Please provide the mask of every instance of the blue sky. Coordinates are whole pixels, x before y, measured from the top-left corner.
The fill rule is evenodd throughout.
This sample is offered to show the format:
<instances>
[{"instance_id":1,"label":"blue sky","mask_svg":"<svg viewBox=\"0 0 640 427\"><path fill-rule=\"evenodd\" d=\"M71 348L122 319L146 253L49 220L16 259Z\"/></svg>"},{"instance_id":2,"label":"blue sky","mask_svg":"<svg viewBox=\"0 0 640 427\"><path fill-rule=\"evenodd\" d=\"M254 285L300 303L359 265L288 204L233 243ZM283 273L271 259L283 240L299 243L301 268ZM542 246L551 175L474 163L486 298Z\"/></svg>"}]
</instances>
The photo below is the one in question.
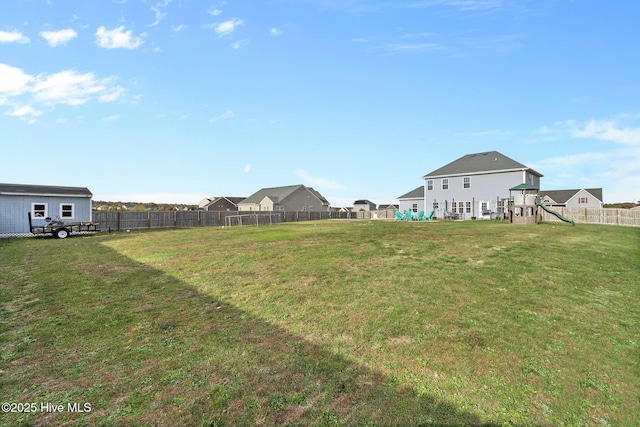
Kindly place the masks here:
<instances>
[{"instance_id":1,"label":"blue sky","mask_svg":"<svg viewBox=\"0 0 640 427\"><path fill-rule=\"evenodd\" d=\"M316 188L335 206L351 205L358 198L386 204L423 183L420 177L466 154L496 150L543 173L542 189L603 187L605 202L640 201L640 2L633 0L254 0L250 1L142 0L3 0L0 22L0 141L3 148L0 182L89 187L97 200L193 203L207 196L248 196L263 187L302 184Z\"/></svg>"}]
</instances>

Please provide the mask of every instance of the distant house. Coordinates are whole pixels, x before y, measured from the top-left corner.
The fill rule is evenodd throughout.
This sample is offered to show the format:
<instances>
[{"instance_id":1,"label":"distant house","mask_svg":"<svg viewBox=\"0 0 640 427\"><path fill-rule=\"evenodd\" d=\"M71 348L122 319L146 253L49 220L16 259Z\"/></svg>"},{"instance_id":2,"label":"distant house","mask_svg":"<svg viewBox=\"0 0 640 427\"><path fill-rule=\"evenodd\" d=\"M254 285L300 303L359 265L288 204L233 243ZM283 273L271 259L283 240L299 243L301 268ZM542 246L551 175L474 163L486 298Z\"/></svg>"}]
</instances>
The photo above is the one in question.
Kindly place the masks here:
<instances>
[{"instance_id":1,"label":"distant house","mask_svg":"<svg viewBox=\"0 0 640 427\"><path fill-rule=\"evenodd\" d=\"M378 206L378 210L386 210L395 211L399 210L399 205L397 204L381 204Z\"/></svg>"},{"instance_id":2,"label":"distant house","mask_svg":"<svg viewBox=\"0 0 640 427\"><path fill-rule=\"evenodd\" d=\"M488 217L493 212L501 212L504 208L504 204L510 197L509 189L523 183L540 188L540 178L544 175L496 151L491 151L466 155L429 173L424 176L424 211L434 210L437 217L441 217L447 214L455 214L462 218L481 217Z\"/></svg>"},{"instance_id":3,"label":"distant house","mask_svg":"<svg viewBox=\"0 0 640 427\"><path fill-rule=\"evenodd\" d=\"M421 186L403 195L398 198L399 202L399 210L402 212L408 211L417 212L424 209L424 186Z\"/></svg>"},{"instance_id":4,"label":"distant house","mask_svg":"<svg viewBox=\"0 0 640 427\"><path fill-rule=\"evenodd\" d=\"M353 205L353 209L355 212L362 211L372 211L376 210L376 204L368 200L356 200Z\"/></svg>"},{"instance_id":5,"label":"distant house","mask_svg":"<svg viewBox=\"0 0 640 427\"><path fill-rule=\"evenodd\" d=\"M12 184L0 183L0 233L30 233L28 215L31 214L33 226L45 226L45 218L50 218L68 222L90 222L92 218L92 193L85 187L69 187L34 185Z\"/></svg>"},{"instance_id":6,"label":"distant house","mask_svg":"<svg viewBox=\"0 0 640 427\"><path fill-rule=\"evenodd\" d=\"M245 197L238 197L223 196L219 197L213 197L210 199L205 199L209 202L200 205L200 209L207 211L238 211L238 205L241 201L245 200Z\"/></svg>"},{"instance_id":7,"label":"distant house","mask_svg":"<svg viewBox=\"0 0 640 427\"><path fill-rule=\"evenodd\" d=\"M593 188L589 189L556 190L540 191L539 193L542 203L548 206L557 207L576 207L599 208L603 208L603 192L602 188Z\"/></svg>"},{"instance_id":8,"label":"distant house","mask_svg":"<svg viewBox=\"0 0 640 427\"><path fill-rule=\"evenodd\" d=\"M312 188L300 184L280 187L264 188L238 203L238 211L297 211L320 212L326 212L330 210L330 204L321 194Z\"/></svg>"}]
</instances>

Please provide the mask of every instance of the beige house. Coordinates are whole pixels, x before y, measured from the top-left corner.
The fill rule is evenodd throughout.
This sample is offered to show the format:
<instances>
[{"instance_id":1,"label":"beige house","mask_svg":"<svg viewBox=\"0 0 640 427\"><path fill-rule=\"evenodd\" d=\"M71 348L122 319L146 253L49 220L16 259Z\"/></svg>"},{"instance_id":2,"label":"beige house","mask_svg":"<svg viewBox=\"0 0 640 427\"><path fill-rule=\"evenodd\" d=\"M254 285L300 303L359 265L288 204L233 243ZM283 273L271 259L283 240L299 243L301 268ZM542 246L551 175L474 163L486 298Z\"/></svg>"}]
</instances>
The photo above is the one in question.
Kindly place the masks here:
<instances>
[{"instance_id":1,"label":"beige house","mask_svg":"<svg viewBox=\"0 0 640 427\"><path fill-rule=\"evenodd\" d=\"M296 211L319 212L326 212L330 210L330 204L321 194L312 188L300 184L288 186L268 188L264 188L238 203L238 211L249 211L253 212L258 211Z\"/></svg>"},{"instance_id":2,"label":"beige house","mask_svg":"<svg viewBox=\"0 0 640 427\"><path fill-rule=\"evenodd\" d=\"M588 208L603 208L603 193L602 188L592 188L590 189L554 190L546 191L540 191L539 194L541 202L546 205L552 207L562 207L579 208L583 207Z\"/></svg>"}]
</instances>

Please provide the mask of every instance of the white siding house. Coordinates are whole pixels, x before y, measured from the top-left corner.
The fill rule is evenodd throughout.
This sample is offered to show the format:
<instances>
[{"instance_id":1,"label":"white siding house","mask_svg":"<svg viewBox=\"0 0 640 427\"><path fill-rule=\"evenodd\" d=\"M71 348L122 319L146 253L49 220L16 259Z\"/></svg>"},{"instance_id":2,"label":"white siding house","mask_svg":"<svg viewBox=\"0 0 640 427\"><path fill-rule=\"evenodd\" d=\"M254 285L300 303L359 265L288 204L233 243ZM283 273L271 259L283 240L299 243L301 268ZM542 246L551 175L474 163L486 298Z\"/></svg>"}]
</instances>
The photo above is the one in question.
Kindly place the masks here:
<instances>
[{"instance_id":1,"label":"white siding house","mask_svg":"<svg viewBox=\"0 0 640 427\"><path fill-rule=\"evenodd\" d=\"M421 186L403 195L398 198L399 202L399 211L402 212L408 211L417 212L424 209L424 186ZM425 211L426 213L431 212L429 211Z\"/></svg>"},{"instance_id":2,"label":"white siding house","mask_svg":"<svg viewBox=\"0 0 640 427\"><path fill-rule=\"evenodd\" d=\"M330 204L321 194L312 188L300 184L280 187L264 188L255 193L237 204L239 211L295 211L326 212L330 210Z\"/></svg>"},{"instance_id":3,"label":"white siding house","mask_svg":"<svg viewBox=\"0 0 640 427\"><path fill-rule=\"evenodd\" d=\"M435 217L443 217L450 214L463 218L489 218L492 213L502 212L504 202L510 198L509 189L523 183L539 188L542 174L496 151L466 155L446 165L431 172L424 176L424 208L425 212L435 211Z\"/></svg>"},{"instance_id":4,"label":"white siding house","mask_svg":"<svg viewBox=\"0 0 640 427\"><path fill-rule=\"evenodd\" d=\"M0 234L9 234L30 233L28 218L30 212L33 226L43 226L47 217L67 222L90 222L92 217L92 194L87 188L13 184L0 183Z\"/></svg>"}]
</instances>

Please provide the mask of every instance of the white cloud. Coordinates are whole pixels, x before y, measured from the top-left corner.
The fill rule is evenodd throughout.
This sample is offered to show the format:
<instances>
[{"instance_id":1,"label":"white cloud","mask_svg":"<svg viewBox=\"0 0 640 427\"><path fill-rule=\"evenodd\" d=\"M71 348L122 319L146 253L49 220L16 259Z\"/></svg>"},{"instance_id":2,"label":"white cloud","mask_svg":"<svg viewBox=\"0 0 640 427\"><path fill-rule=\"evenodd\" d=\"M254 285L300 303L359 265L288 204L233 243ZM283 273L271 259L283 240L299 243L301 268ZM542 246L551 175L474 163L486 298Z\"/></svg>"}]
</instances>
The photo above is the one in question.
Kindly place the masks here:
<instances>
[{"instance_id":1,"label":"white cloud","mask_svg":"<svg viewBox=\"0 0 640 427\"><path fill-rule=\"evenodd\" d=\"M282 30L274 27L270 29L270 35L275 36L280 36L283 32Z\"/></svg>"},{"instance_id":2,"label":"white cloud","mask_svg":"<svg viewBox=\"0 0 640 427\"><path fill-rule=\"evenodd\" d=\"M295 175L299 178L317 187L327 189L333 189L335 190L340 189L344 189L344 186L332 180L316 177L311 176L309 173L304 170L296 170Z\"/></svg>"},{"instance_id":3,"label":"white cloud","mask_svg":"<svg viewBox=\"0 0 640 427\"><path fill-rule=\"evenodd\" d=\"M570 132L572 137L579 138L593 138L628 145L640 145L640 126L631 129L628 124L623 123L629 116L625 115L621 115L616 118L608 120L598 120L592 119L588 122L584 124L580 124L573 120L569 120L556 123L556 127L563 128L567 128Z\"/></svg>"},{"instance_id":4,"label":"white cloud","mask_svg":"<svg viewBox=\"0 0 640 427\"><path fill-rule=\"evenodd\" d=\"M39 79L32 88L34 99L39 102L48 103L57 103L75 106L83 104L94 97L104 94L108 89L107 84L109 79L98 79L94 73L79 73L74 70L65 70Z\"/></svg>"},{"instance_id":5,"label":"white cloud","mask_svg":"<svg viewBox=\"0 0 640 427\"><path fill-rule=\"evenodd\" d=\"M97 99L101 102L112 102L122 97L124 93L124 89L114 84L114 78L99 78L93 73L81 73L75 70L66 70L52 74L29 75L19 68L0 63L0 105L8 106L13 109L5 115L16 117L24 117L28 115L32 118L39 116L41 112L35 108L39 105L51 106L58 104L76 106L84 104L90 100Z\"/></svg>"},{"instance_id":6,"label":"white cloud","mask_svg":"<svg viewBox=\"0 0 640 427\"><path fill-rule=\"evenodd\" d=\"M5 113L5 115L14 117L18 117L24 120L31 120L41 115L42 113L41 111L34 109L32 106L27 105L20 107L15 107L13 111Z\"/></svg>"},{"instance_id":7,"label":"white cloud","mask_svg":"<svg viewBox=\"0 0 640 427\"><path fill-rule=\"evenodd\" d=\"M112 115L104 118L101 120L106 123L118 120L122 117L118 114L114 114L116 115Z\"/></svg>"},{"instance_id":8,"label":"white cloud","mask_svg":"<svg viewBox=\"0 0 640 427\"><path fill-rule=\"evenodd\" d=\"M243 172L246 174L250 172L252 167L251 164L246 164L243 170Z\"/></svg>"},{"instance_id":9,"label":"white cloud","mask_svg":"<svg viewBox=\"0 0 640 427\"><path fill-rule=\"evenodd\" d=\"M231 34L237 27L244 24L243 20L236 18L231 19L218 24L214 24L213 29L219 36L223 36Z\"/></svg>"},{"instance_id":10,"label":"white cloud","mask_svg":"<svg viewBox=\"0 0 640 427\"><path fill-rule=\"evenodd\" d=\"M238 40L240 41L236 41L231 44L231 47L236 50L240 49L241 47L246 45L249 43L248 40Z\"/></svg>"},{"instance_id":11,"label":"white cloud","mask_svg":"<svg viewBox=\"0 0 640 427\"><path fill-rule=\"evenodd\" d=\"M585 151L546 158L531 167L545 174L545 188L578 188L603 187L605 203L636 201L640 196L640 115L621 114L612 118L603 120L592 119L582 123L575 120L558 121L551 126L543 126L539 132L547 136L555 143L560 139L581 140L581 147L585 147ZM594 140L590 145L589 140Z\"/></svg>"},{"instance_id":12,"label":"white cloud","mask_svg":"<svg viewBox=\"0 0 640 427\"><path fill-rule=\"evenodd\" d=\"M160 22L166 15L166 9L173 0L165 0L163 1L159 1L149 8L155 15L156 20L151 25L150 23L149 27L157 26Z\"/></svg>"},{"instance_id":13,"label":"white cloud","mask_svg":"<svg viewBox=\"0 0 640 427\"><path fill-rule=\"evenodd\" d=\"M171 31L175 33L179 32L184 29L186 28L186 26L181 24L182 25L173 25L170 27Z\"/></svg>"},{"instance_id":14,"label":"white cloud","mask_svg":"<svg viewBox=\"0 0 640 427\"><path fill-rule=\"evenodd\" d=\"M29 37L23 35L18 31L7 32L5 31L0 31L0 43L29 43L30 41Z\"/></svg>"},{"instance_id":15,"label":"white cloud","mask_svg":"<svg viewBox=\"0 0 640 427\"><path fill-rule=\"evenodd\" d=\"M207 11L208 13L213 16L217 16L221 14L222 12L222 11L214 7L207 9Z\"/></svg>"},{"instance_id":16,"label":"white cloud","mask_svg":"<svg viewBox=\"0 0 640 427\"><path fill-rule=\"evenodd\" d=\"M2 101L3 93L7 96L19 94L28 90L28 86L35 78L25 73L22 69L4 64L0 63L0 104Z\"/></svg>"},{"instance_id":17,"label":"white cloud","mask_svg":"<svg viewBox=\"0 0 640 427\"><path fill-rule=\"evenodd\" d=\"M108 49L120 48L135 49L144 43L144 40L140 37L132 36L132 30L125 30L125 26L121 26L112 30L108 30L103 26L98 28L95 34L96 38L96 44L101 47Z\"/></svg>"},{"instance_id":18,"label":"white cloud","mask_svg":"<svg viewBox=\"0 0 640 427\"><path fill-rule=\"evenodd\" d=\"M77 32L70 28L54 31L43 31L38 34L43 38L49 43L51 47L55 47L59 45L65 44L71 40L77 37Z\"/></svg>"},{"instance_id":19,"label":"white cloud","mask_svg":"<svg viewBox=\"0 0 640 427\"><path fill-rule=\"evenodd\" d=\"M209 123L214 123L222 119L230 119L235 118L235 115L233 111L229 110L227 110L219 116L211 119L209 119Z\"/></svg>"}]
</instances>

